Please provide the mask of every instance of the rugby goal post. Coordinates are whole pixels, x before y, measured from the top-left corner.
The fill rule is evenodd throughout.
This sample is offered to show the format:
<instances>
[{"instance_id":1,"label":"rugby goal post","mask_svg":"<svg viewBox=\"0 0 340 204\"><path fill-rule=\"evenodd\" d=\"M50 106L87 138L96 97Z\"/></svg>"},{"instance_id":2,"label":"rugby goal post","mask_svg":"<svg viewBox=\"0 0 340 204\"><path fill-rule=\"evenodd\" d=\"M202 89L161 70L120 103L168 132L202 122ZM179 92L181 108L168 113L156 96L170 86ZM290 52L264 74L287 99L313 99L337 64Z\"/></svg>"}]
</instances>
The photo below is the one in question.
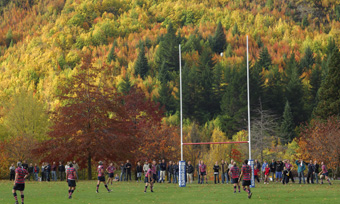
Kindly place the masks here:
<instances>
[{"instance_id":1,"label":"rugby goal post","mask_svg":"<svg viewBox=\"0 0 340 204\"><path fill-rule=\"evenodd\" d=\"M185 174L186 169L186 165L183 156L183 145L194 145L215 144L231 144L248 143L249 149L249 158L248 163L251 167L252 171L251 186L253 188L255 187L254 170L254 162L251 158L251 138L250 117L250 103L249 82L249 51L248 34L246 38L247 54L247 88L248 120L248 141L228 142L211 142L189 143L183 143L183 120L182 113L183 115L182 106L182 73L181 52L181 44L179 44L179 60L180 82L180 125L181 147L181 160L179 164L179 186L181 187L185 187L186 185L185 181L186 173Z\"/></svg>"}]
</instances>

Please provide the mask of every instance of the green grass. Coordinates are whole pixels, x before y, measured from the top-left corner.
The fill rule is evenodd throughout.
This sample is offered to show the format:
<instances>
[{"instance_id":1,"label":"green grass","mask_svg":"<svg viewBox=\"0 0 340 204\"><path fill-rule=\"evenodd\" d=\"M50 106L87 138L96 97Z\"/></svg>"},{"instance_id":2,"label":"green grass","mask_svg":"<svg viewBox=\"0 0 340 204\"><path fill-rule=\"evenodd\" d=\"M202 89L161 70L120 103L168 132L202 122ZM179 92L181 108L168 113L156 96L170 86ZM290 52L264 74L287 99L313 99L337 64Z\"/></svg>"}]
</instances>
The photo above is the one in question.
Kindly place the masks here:
<instances>
[{"instance_id":1,"label":"green grass","mask_svg":"<svg viewBox=\"0 0 340 204\"><path fill-rule=\"evenodd\" d=\"M210 184L199 185L197 184L189 184L186 188L181 188L176 184L155 184L154 193L151 193L149 189L145 195L143 192L145 184L132 182L115 183L108 186L114 190L109 194L101 183L99 194L95 194L96 185L96 181L81 181L77 183L77 188L71 200L67 198L68 187L66 182L27 182L25 192L25 204L36 204L43 203L52 204L75 203L97 204L112 203L193 203L251 203L271 204L278 203L302 203L306 204L317 203L340 203L340 182L333 182L332 187L327 184L320 185L316 184L312 185L307 185L291 184L284 186L282 184L272 183L268 185L256 184L256 188L252 189L253 197L249 200L245 192L238 193L234 194L232 184L213 184L210 180ZM8 181L0 181L0 204L15 203L11 191L13 183Z\"/></svg>"}]
</instances>

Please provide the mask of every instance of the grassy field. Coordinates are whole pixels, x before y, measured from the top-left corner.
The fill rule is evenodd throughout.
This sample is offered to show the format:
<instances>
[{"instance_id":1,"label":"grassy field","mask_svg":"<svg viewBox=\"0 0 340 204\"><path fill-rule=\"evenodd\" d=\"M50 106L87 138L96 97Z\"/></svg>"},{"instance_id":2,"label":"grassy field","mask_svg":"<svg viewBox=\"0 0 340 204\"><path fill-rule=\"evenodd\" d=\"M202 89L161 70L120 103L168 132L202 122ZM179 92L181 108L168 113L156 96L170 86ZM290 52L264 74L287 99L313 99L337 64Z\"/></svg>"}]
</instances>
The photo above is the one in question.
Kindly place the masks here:
<instances>
[{"instance_id":1,"label":"grassy field","mask_svg":"<svg viewBox=\"0 0 340 204\"><path fill-rule=\"evenodd\" d=\"M331 186L327 184L319 185L320 184L308 185L290 184L285 186L277 183L271 183L268 185L260 184L256 184L256 188L252 189L253 197L249 200L246 193L244 192L234 194L232 184L227 184L221 185L212 183L203 185L191 184L184 188L180 188L177 184L156 184L154 188L155 193L151 193L149 189L145 195L143 192L145 184L133 182L114 183L108 186L114 190L109 194L101 183L99 194L95 194L96 185L96 181L81 181L77 183L77 188L72 199L68 199L68 191L66 182L27 182L25 192L25 204L37 204L44 203L48 204L79 203L93 204L116 203L193 203L195 204L200 203L259 203L263 204L286 203L302 203L306 204L317 203L340 203L340 181L334 182ZM8 181L0 181L0 204L15 203L11 191L13 183Z\"/></svg>"}]
</instances>

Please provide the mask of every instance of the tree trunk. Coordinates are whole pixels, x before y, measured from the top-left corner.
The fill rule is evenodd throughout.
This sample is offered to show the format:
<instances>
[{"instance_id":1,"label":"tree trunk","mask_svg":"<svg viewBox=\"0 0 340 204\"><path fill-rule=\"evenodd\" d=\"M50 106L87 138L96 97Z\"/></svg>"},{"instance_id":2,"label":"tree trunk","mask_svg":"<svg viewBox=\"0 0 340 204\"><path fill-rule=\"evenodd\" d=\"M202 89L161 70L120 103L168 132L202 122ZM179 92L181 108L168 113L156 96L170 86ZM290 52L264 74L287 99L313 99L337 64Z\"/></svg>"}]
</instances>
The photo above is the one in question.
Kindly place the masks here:
<instances>
[{"instance_id":1,"label":"tree trunk","mask_svg":"<svg viewBox=\"0 0 340 204\"><path fill-rule=\"evenodd\" d=\"M87 163L88 167L88 180L91 180L92 178L92 168L91 159L91 155L89 152L88 159L88 165Z\"/></svg>"}]
</instances>

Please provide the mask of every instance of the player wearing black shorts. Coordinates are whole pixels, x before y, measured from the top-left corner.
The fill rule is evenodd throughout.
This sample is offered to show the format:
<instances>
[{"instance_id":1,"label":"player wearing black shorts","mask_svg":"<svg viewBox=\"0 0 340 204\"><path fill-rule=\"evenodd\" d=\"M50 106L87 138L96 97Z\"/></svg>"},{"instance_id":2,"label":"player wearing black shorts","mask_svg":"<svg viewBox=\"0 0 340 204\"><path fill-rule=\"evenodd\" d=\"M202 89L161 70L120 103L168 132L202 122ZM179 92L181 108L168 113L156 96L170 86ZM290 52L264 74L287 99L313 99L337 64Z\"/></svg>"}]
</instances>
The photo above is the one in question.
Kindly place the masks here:
<instances>
[{"instance_id":1,"label":"player wearing black shorts","mask_svg":"<svg viewBox=\"0 0 340 204\"><path fill-rule=\"evenodd\" d=\"M251 178L251 168L248 164L248 160L245 160L243 165L241 169L241 174L239 179L239 183L241 179L243 176L242 187L243 185L243 190L247 192L248 194L248 198L250 199L252 195L251 190L250 192Z\"/></svg>"},{"instance_id":2,"label":"player wearing black shorts","mask_svg":"<svg viewBox=\"0 0 340 204\"><path fill-rule=\"evenodd\" d=\"M15 199L15 204L18 204L18 201L16 192L17 190L20 191L21 195L22 204L24 204L24 194L25 184L25 180L29 174L26 169L23 168L21 162L18 162L17 165L17 167L15 171L14 188L13 186L12 192Z\"/></svg>"},{"instance_id":3,"label":"player wearing black shorts","mask_svg":"<svg viewBox=\"0 0 340 204\"><path fill-rule=\"evenodd\" d=\"M149 168L145 174L145 180L144 178L145 186L144 193L146 193L147 188L150 184L150 189L152 193L153 191L152 179L153 180L152 166L153 165L149 164L148 165Z\"/></svg>"},{"instance_id":4,"label":"player wearing black shorts","mask_svg":"<svg viewBox=\"0 0 340 204\"><path fill-rule=\"evenodd\" d=\"M107 182L109 185L110 181L112 186L112 183L114 175L114 171L117 169L113 166L113 163L110 163L109 167L107 167L106 171L109 173L108 182Z\"/></svg>"},{"instance_id":5,"label":"player wearing black shorts","mask_svg":"<svg viewBox=\"0 0 340 204\"><path fill-rule=\"evenodd\" d=\"M70 161L69 167L66 171L66 175L67 181L69 188L69 192L68 190L69 195L69 199L73 198L72 197L72 193L73 194L76 187L76 181L74 180L78 179L77 176L75 168L74 168L72 163Z\"/></svg>"},{"instance_id":6,"label":"player wearing black shorts","mask_svg":"<svg viewBox=\"0 0 340 204\"><path fill-rule=\"evenodd\" d=\"M103 182L108 192L109 192L113 191L109 189L105 181L104 171L103 162L101 161L99 161L99 165L97 169L98 175L98 179L97 184L96 193L99 193L99 191L98 191L100 183Z\"/></svg>"},{"instance_id":7,"label":"player wearing black shorts","mask_svg":"<svg viewBox=\"0 0 340 204\"><path fill-rule=\"evenodd\" d=\"M238 177L239 179L239 173L240 171L236 164L236 162L232 162L234 163L231 165L233 165L229 171L230 179L231 177L231 182L234 186L234 193L236 193L236 190L238 186L238 190L240 194L240 187Z\"/></svg>"}]
</instances>

